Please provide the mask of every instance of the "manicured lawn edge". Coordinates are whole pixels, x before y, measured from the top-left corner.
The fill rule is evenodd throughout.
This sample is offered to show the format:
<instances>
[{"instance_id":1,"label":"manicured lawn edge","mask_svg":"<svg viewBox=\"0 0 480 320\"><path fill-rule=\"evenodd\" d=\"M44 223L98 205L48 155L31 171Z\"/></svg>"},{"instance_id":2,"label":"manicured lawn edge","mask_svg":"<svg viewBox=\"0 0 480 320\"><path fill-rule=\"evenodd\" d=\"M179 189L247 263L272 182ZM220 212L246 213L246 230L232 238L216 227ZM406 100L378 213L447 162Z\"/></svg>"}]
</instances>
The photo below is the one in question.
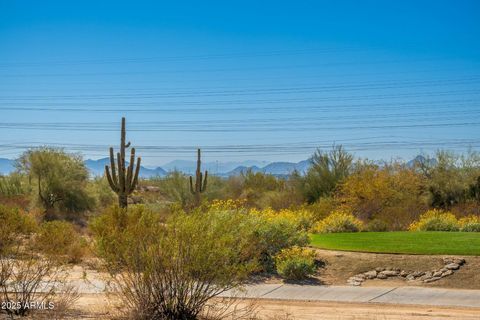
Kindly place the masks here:
<instances>
[{"instance_id":1,"label":"manicured lawn edge","mask_svg":"<svg viewBox=\"0 0 480 320\"><path fill-rule=\"evenodd\" d=\"M317 248L344 251L352 251L376 253L413 254L436 255L461 255L480 256L480 233L470 232L370 232L348 233L310 234L310 245Z\"/></svg>"}]
</instances>

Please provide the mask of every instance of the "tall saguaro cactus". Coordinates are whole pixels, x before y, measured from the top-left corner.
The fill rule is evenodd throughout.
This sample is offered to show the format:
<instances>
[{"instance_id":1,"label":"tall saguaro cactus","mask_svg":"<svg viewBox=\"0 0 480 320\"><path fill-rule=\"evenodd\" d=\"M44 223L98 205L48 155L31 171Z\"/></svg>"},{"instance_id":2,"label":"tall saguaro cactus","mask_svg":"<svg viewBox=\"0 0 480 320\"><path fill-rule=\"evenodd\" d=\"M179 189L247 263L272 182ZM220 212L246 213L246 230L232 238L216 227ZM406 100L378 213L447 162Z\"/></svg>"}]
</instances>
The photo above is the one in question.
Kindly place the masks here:
<instances>
[{"instance_id":1,"label":"tall saguaro cactus","mask_svg":"<svg viewBox=\"0 0 480 320\"><path fill-rule=\"evenodd\" d=\"M122 209L128 207L128 197L134 190L138 182L138 177L140 169L141 158L138 156L136 167L134 172L135 152L135 148L131 149L130 161L128 167L126 167L125 154L126 148L130 147L130 142L126 143L126 138L125 117L122 118L120 152L117 153L117 162L118 170L116 169L114 153L113 147L110 148L110 168L107 164L105 167L106 176L109 184L113 191L118 195L119 205Z\"/></svg>"},{"instance_id":2,"label":"tall saguaro cactus","mask_svg":"<svg viewBox=\"0 0 480 320\"><path fill-rule=\"evenodd\" d=\"M200 205L200 194L204 192L206 190L207 184L208 171L205 171L205 173L204 178L201 171L201 151L199 148L197 151L198 156L197 159L197 166L196 171L195 184L193 183L193 179L191 175L190 178L190 190L191 192L194 196L196 205Z\"/></svg>"}]
</instances>

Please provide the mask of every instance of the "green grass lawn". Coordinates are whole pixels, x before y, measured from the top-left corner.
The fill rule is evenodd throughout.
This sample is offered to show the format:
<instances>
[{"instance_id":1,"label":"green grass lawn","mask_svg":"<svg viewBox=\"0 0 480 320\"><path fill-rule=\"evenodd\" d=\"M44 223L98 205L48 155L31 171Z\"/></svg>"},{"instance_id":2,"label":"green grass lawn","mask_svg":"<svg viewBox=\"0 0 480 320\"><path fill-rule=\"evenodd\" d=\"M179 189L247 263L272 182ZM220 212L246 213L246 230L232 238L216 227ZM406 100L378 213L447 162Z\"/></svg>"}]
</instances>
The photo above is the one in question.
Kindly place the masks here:
<instances>
[{"instance_id":1,"label":"green grass lawn","mask_svg":"<svg viewBox=\"0 0 480 320\"><path fill-rule=\"evenodd\" d=\"M389 253L428 254L474 255L480 255L480 233L470 232L359 232L357 233L346 233L314 234L310 235L310 243L313 247L336 250Z\"/></svg>"}]
</instances>

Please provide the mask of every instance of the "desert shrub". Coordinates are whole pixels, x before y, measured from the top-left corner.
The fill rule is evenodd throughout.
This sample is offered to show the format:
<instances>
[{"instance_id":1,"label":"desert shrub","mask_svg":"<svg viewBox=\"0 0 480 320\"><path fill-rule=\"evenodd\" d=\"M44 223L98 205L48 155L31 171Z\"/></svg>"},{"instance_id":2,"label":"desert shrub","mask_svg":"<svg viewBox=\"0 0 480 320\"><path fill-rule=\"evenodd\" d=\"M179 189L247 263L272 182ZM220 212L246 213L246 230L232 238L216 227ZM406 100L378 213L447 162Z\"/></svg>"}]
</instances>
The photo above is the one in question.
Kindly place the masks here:
<instances>
[{"instance_id":1,"label":"desert shrub","mask_svg":"<svg viewBox=\"0 0 480 320\"><path fill-rule=\"evenodd\" d=\"M11 175L0 176L0 196L8 197L21 195L26 193L27 191L22 175L15 173L9 174Z\"/></svg>"},{"instance_id":2,"label":"desert shrub","mask_svg":"<svg viewBox=\"0 0 480 320\"><path fill-rule=\"evenodd\" d=\"M334 146L330 151L326 152L319 149L315 153L311 159L311 165L306 174L301 185L304 197L308 203L313 203L323 197L331 196L339 183L347 177L351 172L354 166L353 160L353 156L347 152L340 146Z\"/></svg>"},{"instance_id":3,"label":"desert shrub","mask_svg":"<svg viewBox=\"0 0 480 320\"><path fill-rule=\"evenodd\" d=\"M180 213L170 216L165 224L159 223L154 214L148 211L142 206L132 206L127 209L110 208L91 224L99 252L108 261L107 266L112 275L120 294L131 317L137 319L195 319L200 318L208 303L214 303L210 299L229 289L234 288L241 284L256 267L256 258L249 256L253 243L252 220L244 214L230 211L212 210L204 212L197 210L188 214Z\"/></svg>"},{"instance_id":4,"label":"desert shrub","mask_svg":"<svg viewBox=\"0 0 480 320\"><path fill-rule=\"evenodd\" d=\"M426 212L420 216L419 220L411 224L409 228L410 231L459 231L459 225L458 221L454 215L450 212L437 209L431 209Z\"/></svg>"},{"instance_id":5,"label":"desert shrub","mask_svg":"<svg viewBox=\"0 0 480 320\"><path fill-rule=\"evenodd\" d=\"M270 208L262 210L254 209L248 209L244 207L245 200L215 200L207 207L204 212L214 213L215 212L227 212L232 215L239 215L243 217L244 223L248 223L251 232L250 237L251 237L248 255L251 259L258 258L259 262L259 267L257 271L265 271L269 272L274 271L274 256L283 249L296 245L302 246L308 243L308 236L305 231L311 221L310 214L307 210L284 210L276 211Z\"/></svg>"},{"instance_id":6,"label":"desert shrub","mask_svg":"<svg viewBox=\"0 0 480 320\"><path fill-rule=\"evenodd\" d=\"M315 273L316 268L315 261L315 252L311 249L295 246L293 247L284 249L279 252L275 257L275 261L276 269L279 275L286 279L293 280L302 280Z\"/></svg>"},{"instance_id":7,"label":"desert shrub","mask_svg":"<svg viewBox=\"0 0 480 320\"><path fill-rule=\"evenodd\" d=\"M450 151L440 150L435 153L435 158L427 158L417 164L418 168L427 178L427 188L429 195L429 204L433 207L446 209L450 210L454 205L462 203L469 199L476 199L475 185L480 174L480 154L477 152L470 151L465 154L460 155Z\"/></svg>"},{"instance_id":8,"label":"desert shrub","mask_svg":"<svg viewBox=\"0 0 480 320\"><path fill-rule=\"evenodd\" d=\"M97 177L90 181L87 186L87 191L90 196L92 200L98 208L102 209L112 205L117 202L117 198L115 194L110 187L106 178L104 177Z\"/></svg>"},{"instance_id":9,"label":"desert shrub","mask_svg":"<svg viewBox=\"0 0 480 320\"><path fill-rule=\"evenodd\" d=\"M8 256L0 254L0 302L2 306L0 313L5 313L12 319L19 317L31 316L32 319L62 319L78 298L78 293L76 289L67 284L68 273L66 269L55 261L47 257L41 257L31 250L27 245L23 248L18 246ZM29 307L31 303L40 304L45 304L46 309L41 310Z\"/></svg>"},{"instance_id":10,"label":"desert shrub","mask_svg":"<svg viewBox=\"0 0 480 320\"><path fill-rule=\"evenodd\" d=\"M41 252L50 256L64 260L70 263L79 263L87 251L87 244L85 240L75 229L71 223L64 221L51 221L49 222L45 222L41 224L37 235L35 241L36 248L40 250Z\"/></svg>"},{"instance_id":11,"label":"desert shrub","mask_svg":"<svg viewBox=\"0 0 480 320\"><path fill-rule=\"evenodd\" d=\"M112 269L115 265L120 266L128 262L125 259L132 257L132 254L138 252L143 248L155 244L164 228L159 216L152 211L147 209L144 205L131 205L127 210L114 206L105 209L103 213L92 220L89 226L95 237L95 246L98 254L110 265Z\"/></svg>"},{"instance_id":12,"label":"desert shrub","mask_svg":"<svg viewBox=\"0 0 480 320\"><path fill-rule=\"evenodd\" d=\"M307 210L309 210L312 214L312 218L314 222L316 222L322 220L327 217L330 213L336 209L338 205L337 201L332 197L323 197L314 203L305 206Z\"/></svg>"},{"instance_id":13,"label":"desert shrub","mask_svg":"<svg viewBox=\"0 0 480 320\"><path fill-rule=\"evenodd\" d=\"M362 222L358 219L351 213L347 211L342 210L338 210L333 212L327 217L321 221L317 222L314 226L312 231L318 233L327 233L350 232L356 232L360 231L363 227Z\"/></svg>"},{"instance_id":14,"label":"desert shrub","mask_svg":"<svg viewBox=\"0 0 480 320\"><path fill-rule=\"evenodd\" d=\"M33 216L17 208L11 208L0 205L0 253L4 252L9 249L10 246L12 246L20 241L22 237L27 236L31 234L36 231L37 227L37 223Z\"/></svg>"},{"instance_id":15,"label":"desert shrub","mask_svg":"<svg viewBox=\"0 0 480 320\"><path fill-rule=\"evenodd\" d=\"M474 215L466 217L460 219L459 222L460 227L460 231L467 232L480 232L480 217L478 216L472 216Z\"/></svg>"},{"instance_id":16,"label":"desert shrub","mask_svg":"<svg viewBox=\"0 0 480 320\"><path fill-rule=\"evenodd\" d=\"M5 313L12 319L18 316L27 316L32 315L36 319L41 317L40 313L35 310L28 308L29 302L46 303L48 308L52 303L57 306L59 302L65 307L64 312L76 300L76 291L64 284L67 274L61 264L56 260L38 253L35 247L33 234L38 230L37 223L33 216L15 208L0 207L0 302L2 306L0 313ZM51 319L54 313L58 319L61 315L59 309L49 309L41 312L43 316Z\"/></svg>"},{"instance_id":17,"label":"desert shrub","mask_svg":"<svg viewBox=\"0 0 480 320\"><path fill-rule=\"evenodd\" d=\"M282 219L287 220L299 230L303 230L306 231L310 229L313 221L313 216L310 210L305 208L293 209L287 209L275 210L271 208L265 208L267 209L260 210L254 209L250 210L250 214L263 217L269 220Z\"/></svg>"},{"instance_id":18,"label":"desert shrub","mask_svg":"<svg viewBox=\"0 0 480 320\"><path fill-rule=\"evenodd\" d=\"M251 220L254 246L252 248L251 257L260 254L260 271L270 272L274 271L274 256L283 249L288 248L295 245L302 246L308 243L308 236L305 230L309 224L310 218L308 217L309 213L305 210L301 211L287 210L275 211L271 209L259 210L253 209L248 212L247 217Z\"/></svg>"},{"instance_id":19,"label":"desert shrub","mask_svg":"<svg viewBox=\"0 0 480 320\"><path fill-rule=\"evenodd\" d=\"M373 219L366 224L364 229L365 231L374 232L383 232L388 230L388 225L385 221L378 219Z\"/></svg>"},{"instance_id":20,"label":"desert shrub","mask_svg":"<svg viewBox=\"0 0 480 320\"><path fill-rule=\"evenodd\" d=\"M190 191L189 186L188 176L179 171L176 170L171 172L164 178L157 179L157 186L159 186L161 195L164 195L167 200L179 203L185 209L189 204L193 203L193 196Z\"/></svg>"},{"instance_id":21,"label":"desert shrub","mask_svg":"<svg viewBox=\"0 0 480 320\"><path fill-rule=\"evenodd\" d=\"M383 165L365 164L359 167L354 173L344 180L340 187L336 196L336 200L355 214L360 219L367 222L374 219L378 219L384 221L392 230L403 230L424 211L427 209L426 204L426 197L424 194L424 181L421 175L413 170L397 163Z\"/></svg>"},{"instance_id":22,"label":"desert shrub","mask_svg":"<svg viewBox=\"0 0 480 320\"><path fill-rule=\"evenodd\" d=\"M226 200L214 200L210 203L206 205L205 210L208 211L221 211L240 212L247 213L248 210L245 208L246 200L244 199L228 199Z\"/></svg>"}]
</instances>

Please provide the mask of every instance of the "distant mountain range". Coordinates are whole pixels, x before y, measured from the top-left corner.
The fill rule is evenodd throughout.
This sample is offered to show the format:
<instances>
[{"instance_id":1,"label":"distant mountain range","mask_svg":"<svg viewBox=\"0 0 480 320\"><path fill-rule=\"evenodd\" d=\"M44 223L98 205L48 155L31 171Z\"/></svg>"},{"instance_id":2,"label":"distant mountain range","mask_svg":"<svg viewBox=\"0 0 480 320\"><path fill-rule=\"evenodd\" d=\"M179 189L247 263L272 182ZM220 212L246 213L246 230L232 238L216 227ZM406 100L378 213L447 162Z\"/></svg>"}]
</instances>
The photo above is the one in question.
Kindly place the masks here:
<instances>
[{"instance_id":1,"label":"distant mountain range","mask_svg":"<svg viewBox=\"0 0 480 320\"><path fill-rule=\"evenodd\" d=\"M110 165L110 158L102 158L97 160L93 160L89 159L84 161L87 168L88 168L92 175L96 176L100 176L104 174L105 170L105 165ZM168 172L160 167L154 168L148 168L141 166L139 175L144 178L148 178L158 176L165 176Z\"/></svg>"},{"instance_id":2,"label":"distant mountain range","mask_svg":"<svg viewBox=\"0 0 480 320\"><path fill-rule=\"evenodd\" d=\"M300 172L304 172L308 169L309 163L308 159L297 163L289 162L277 162L269 163L264 161L260 161L248 160L250 161L232 162L208 162L202 163L202 170L208 170L210 174L226 177L239 174L244 173L251 169L254 172L261 172L276 175L287 175L296 170ZM158 176L162 177L166 175L170 172L176 170L180 171L186 174L194 174L196 167L196 161L180 160L174 160L160 167L152 168L141 166L140 173L140 177L147 178ZM104 174L105 166L110 164L109 158L102 158L97 160L88 159L84 161L85 165L93 176L99 176ZM0 174L9 174L15 170L14 165L15 160L0 158Z\"/></svg>"},{"instance_id":3,"label":"distant mountain range","mask_svg":"<svg viewBox=\"0 0 480 320\"><path fill-rule=\"evenodd\" d=\"M275 162L269 163L264 161L260 161L248 160L250 161L232 162L208 162L202 163L202 170L208 170L210 174L225 177L237 175L245 173L249 170L253 172L260 172L280 176L284 176L290 174L295 170L302 174L306 172L310 165L310 160L304 160L297 163L291 162ZM174 160L160 167L152 168L141 166L140 175L143 179L157 176L162 177L166 175L170 172L176 170L180 171L186 174L194 174L196 167L196 161L180 160ZM100 176L104 174L105 166L110 163L109 158L102 158L94 161L90 159L83 161L93 176ZM0 158L0 174L7 174L14 171L14 160ZM436 159L427 159L422 156L419 156L407 162L407 166L411 167L418 163L429 161L434 164Z\"/></svg>"}]
</instances>

